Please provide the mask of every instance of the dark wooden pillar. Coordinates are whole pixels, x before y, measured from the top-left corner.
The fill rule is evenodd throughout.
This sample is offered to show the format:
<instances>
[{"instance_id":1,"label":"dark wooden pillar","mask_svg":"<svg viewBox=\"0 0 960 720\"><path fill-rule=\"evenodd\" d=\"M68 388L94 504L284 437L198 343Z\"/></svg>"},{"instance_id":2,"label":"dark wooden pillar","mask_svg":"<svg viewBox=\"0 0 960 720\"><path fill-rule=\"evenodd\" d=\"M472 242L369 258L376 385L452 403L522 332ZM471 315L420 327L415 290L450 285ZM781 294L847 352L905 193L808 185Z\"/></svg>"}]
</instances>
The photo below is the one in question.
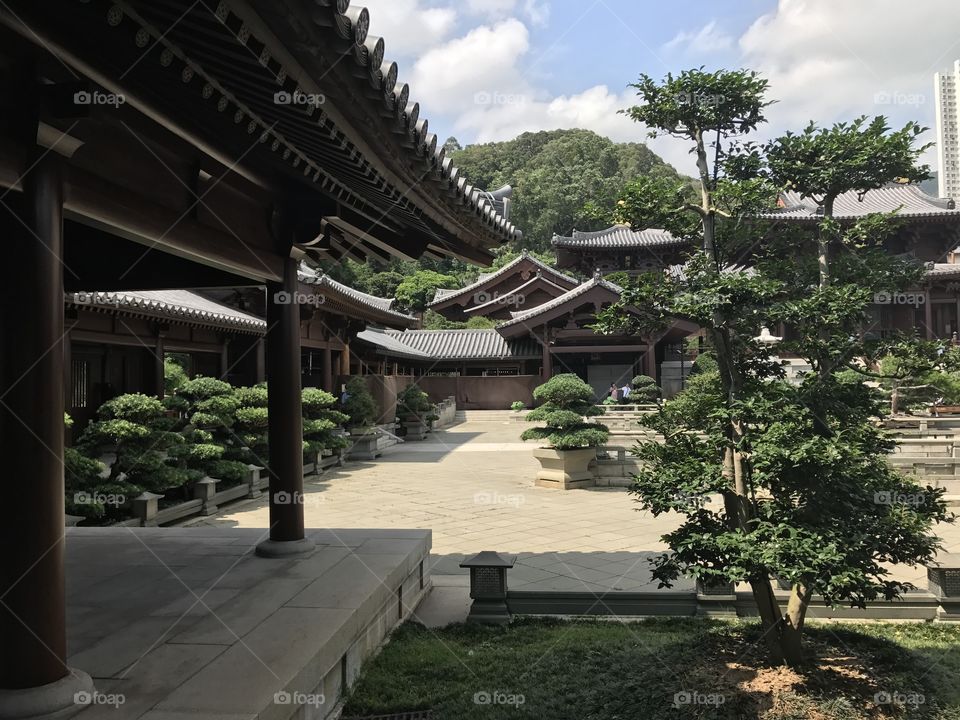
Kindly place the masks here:
<instances>
[{"instance_id":1,"label":"dark wooden pillar","mask_svg":"<svg viewBox=\"0 0 960 720\"><path fill-rule=\"evenodd\" d=\"M165 361L164 330L158 330L155 340L154 354L155 384L157 396L162 399L165 394Z\"/></svg>"},{"instance_id":2,"label":"dark wooden pillar","mask_svg":"<svg viewBox=\"0 0 960 720\"><path fill-rule=\"evenodd\" d=\"M342 352L341 350L340 374L344 376L350 376L350 348L349 343L345 343Z\"/></svg>"},{"instance_id":3,"label":"dark wooden pillar","mask_svg":"<svg viewBox=\"0 0 960 720\"><path fill-rule=\"evenodd\" d=\"M552 375L552 361L550 351L549 336L549 332L545 326L542 341L543 350L542 365L542 380L545 381L549 380Z\"/></svg>"},{"instance_id":4,"label":"dark wooden pillar","mask_svg":"<svg viewBox=\"0 0 960 720\"><path fill-rule=\"evenodd\" d=\"M286 557L310 552L313 546L304 535L300 341L300 306L292 300L298 293L297 262L289 257L285 262L283 283L269 283L267 287L267 319L266 352L268 392L269 484L269 538L257 546L257 555L269 557Z\"/></svg>"},{"instance_id":5,"label":"dark wooden pillar","mask_svg":"<svg viewBox=\"0 0 960 720\"><path fill-rule=\"evenodd\" d=\"M925 306L925 337L928 341L934 339L934 335L932 305L929 294L928 292L926 299Z\"/></svg>"},{"instance_id":6,"label":"dark wooden pillar","mask_svg":"<svg viewBox=\"0 0 960 720\"><path fill-rule=\"evenodd\" d=\"M63 293L62 184L55 156L39 160L23 179L21 225L2 207L7 255L13 264L4 281L16 305L3 314L3 339L0 361L3 388L0 421L4 452L4 477L10 502L0 524L0 688L5 690L35 688L64 680L71 673L66 665L64 501L64 312Z\"/></svg>"},{"instance_id":7,"label":"dark wooden pillar","mask_svg":"<svg viewBox=\"0 0 960 720\"><path fill-rule=\"evenodd\" d=\"M219 373L221 380L226 380L230 370L229 355L229 350L230 338L224 338L221 344Z\"/></svg>"},{"instance_id":8,"label":"dark wooden pillar","mask_svg":"<svg viewBox=\"0 0 960 720\"><path fill-rule=\"evenodd\" d=\"M323 348L322 352L323 372L322 377L323 389L328 392L333 392L333 378L334 376L332 362L332 352L328 342L327 346Z\"/></svg>"},{"instance_id":9,"label":"dark wooden pillar","mask_svg":"<svg viewBox=\"0 0 960 720\"><path fill-rule=\"evenodd\" d=\"M657 372L656 359L655 344L651 339L648 344L648 349L645 355L644 362L644 373L655 380L657 380Z\"/></svg>"},{"instance_id":10,"label":"dark wooden pillar","mask_svg":"<svg viewBox=\"0 0 960 720\"><path fill-rule=\"evenodd\" d=\"M264 382L266 378L265 361L265 342L264 338L258 338L256 341L255 356L255 361L256 365L255 370L255 382L258 383Z\"/></svg>"}]
</instances>

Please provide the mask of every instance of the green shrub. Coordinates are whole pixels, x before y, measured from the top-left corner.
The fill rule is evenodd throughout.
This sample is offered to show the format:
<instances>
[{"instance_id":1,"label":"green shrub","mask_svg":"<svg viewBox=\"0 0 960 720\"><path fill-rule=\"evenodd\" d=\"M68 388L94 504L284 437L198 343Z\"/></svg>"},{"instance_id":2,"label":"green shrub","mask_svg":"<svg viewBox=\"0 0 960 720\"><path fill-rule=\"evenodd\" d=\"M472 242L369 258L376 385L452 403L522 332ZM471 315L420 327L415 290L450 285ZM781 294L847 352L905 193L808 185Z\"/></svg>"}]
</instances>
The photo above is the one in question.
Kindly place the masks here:
<instances>
[{"instance_id":1,"label":"green shrub","mask_svg":"<svg viewBox=\"0 0 960 720\"><path fill-rule=\"evenodd\" d=\"M510 407L513 411L518 412L522 411L526 408L526 404L523 402L518 400L511 403Z\"/></svg>"},{"instance_id":2,"label":"green shrub","mask_svg":"<svg viewBox=\"0 0 960 720\"><path fill-rule=\"evenodd\" d=\"M607 426L585 422L584 418L603 414L603 409L594 405L594 392L591 386L574 374L568 373L555 376L534 390L534 399L542 404L526 415L527 421L542 422L544 426L527 429L521 436L523 440L546 439L552 448L560 450L594 447L605 443L609 435Z\"/></svg>"},{"instance_id":3,"label":"green shrub","mask_svg":"<svg viewBox=\"0 0 960 720\"><path fill-rule=\"evenodd\" d=\"M608 396L604 398L601 404L606 406L617 405L618 401L612 397Z\"/></svg>"},{"instance_id":4,"label":"green shrub","mask_svg":"<svg viewBox=\"0 0 960 720\"><path fill-rule=\"evenodd\" d=\"M268 395L266 385L260 384L253 387L238 387L233 390L232 399L236 404L230 436L227 443L225 456L228 460L263 466L267 464L269 450L267 433L269 420L267 407Z\"/></svg>"},{"instance_id":5,"label":"green shrub","mask_svg":"<svg viewBox=\"0 0 960 720\"><path fill-rule=\"evenodd\" d=\"M348 417L346 424L348 428L360 428L370 426L377 417L378 409L373 397L367 387L365 380L359 376L353 376L346 384L346 391L347 397L343 404L342 410Z\"/></svg>"},{"instance_id":6,"label":"green shrub","mask_svg":"<svg viewBox=\"0 0 960 720\"><path fill-rule=\"evenodd\" d=\"M633 402L638 403L652 403L659 400L662 393L654 378L646 375L638 375L631 380L631 393L628 399Z\"/></svg>"},{"instance_id":7,"label":"green shrub","mask_svg":"<svg viewBox=\"0 0 960 720\"><path fill-rule=\"evenodd\" d=\"M421 421L425 421L438 418L433 412L433 405L430 401L427 393L414 383L407 386L397 395L397 413L401 418L416 417Z\"/></svg>"},{"instance_id":8,"label":"green shrub","mask_svg":"<svg viewBox=\"0 0 960 720\"><path fill-rule=\"evenodd\" d=\"M77 450L88 458L96 458L105 453L114 453L115 457L101 485L123 489L133 497L145 490L160 493L183 484L188 477L173 460L184 444L184 437L170 430L174 422L166 416L164 406L157 398L139 394L117 396L103 404L98 411L98 418L85 429L77 442Z\"/></svg>"},{"instance_id":9,"label":"green shrub","mask_svg":"<svg viewBox=\"0 0 960 720\"><path fill-rule=\"evenodd\" d=\"M177 427L184 440L184 446L173 453L179 461L181 468L188 470L191 478L207 476L221 478L215 473L224 466L215 464L222 460L247 461L244 441L233 428L236 421L236 413L241 404L232 385L216 378L198 376L182 384L176 391L182 416L187 419L183 422Z\"/></svg>"},{"instance_id":10,"label":"green shrub","mask_svg":"<svg viewBox=\"0 0 960 720\"><path fill-rule=\"evenodd\" d=\"M164 361L164 391L165 395L171 395L181 386L189 380L188 375L181 363L172 358L168 357Z\"/></svg>"},{"instance_id":11,"label":"green shrub","mask_svg":"<svg viewBox=\"0 0 960 720\"><path fill-rule=\"evenodd\" d=\"M302 392L301 399L303 418L304 454L315 454L324 450L337 450L347 445L348 441L339 431L341 425L349 420L350 416L335 409L336 398L330 393L318 388L305 388Z\"/></svg>"}]
</instances>

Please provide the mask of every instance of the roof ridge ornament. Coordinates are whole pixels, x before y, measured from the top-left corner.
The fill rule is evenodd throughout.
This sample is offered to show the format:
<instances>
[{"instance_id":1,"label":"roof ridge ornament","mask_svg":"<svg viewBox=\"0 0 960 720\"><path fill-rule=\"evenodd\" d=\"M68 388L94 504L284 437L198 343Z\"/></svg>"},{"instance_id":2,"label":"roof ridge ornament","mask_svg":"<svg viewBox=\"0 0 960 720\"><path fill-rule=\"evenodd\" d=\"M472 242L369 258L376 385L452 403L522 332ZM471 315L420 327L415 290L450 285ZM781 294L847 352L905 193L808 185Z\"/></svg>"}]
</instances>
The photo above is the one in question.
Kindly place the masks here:
<instances>
[{"instance_id":1,"label":"roof ridge ornament","mask_svg":"<svg viewBox=\"0 0 960 720\"><path fill-rule=\"evenodd\" d=\"M600 281L602 278L602 276L600 268L596 268L593 275L593 280L596 281Z\"/></svg>"}]
</instances>

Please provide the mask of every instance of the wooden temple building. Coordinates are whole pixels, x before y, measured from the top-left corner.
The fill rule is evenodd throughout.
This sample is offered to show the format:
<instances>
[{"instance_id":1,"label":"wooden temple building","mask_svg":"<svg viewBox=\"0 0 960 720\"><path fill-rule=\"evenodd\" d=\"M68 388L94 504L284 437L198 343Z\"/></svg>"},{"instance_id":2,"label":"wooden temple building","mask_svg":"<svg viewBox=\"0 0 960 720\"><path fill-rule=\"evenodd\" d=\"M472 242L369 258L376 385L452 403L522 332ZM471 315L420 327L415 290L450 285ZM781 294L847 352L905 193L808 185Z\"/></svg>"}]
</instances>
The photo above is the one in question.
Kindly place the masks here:
<instances>
[{"instance_id":1,"label":"wooden temple building","mask_svg":"<svg viewBox=\"0 0 960 720\"><path fill-rule=\"evenodd\" d=\"M269 381L269 535L256 548L261 557L291 557L311 552L300 503L277 503L275 499L302 494L301 370L304 348L317 355L321 382L355 363L347 347L360 322L407 323L384 306L298 272L301 259L454 257L488 266L493 246L519 238L519 231L445 157L410 87L401 80L381 38L369 35L369 12L346 1L91 0L50 5L32 0L11 0L0 7L0 77L3 87L0 121L0 225L11 262L0 339L0 431L4 440L5 478L18 503L0 525L0 705L26 717L73 707L74 693L91 690L90 676L66 664L63 413L81 361L89 361L86 388L93 393L94 367L109 350L130 357L128 377L159 384L160 348L197 350L197 363L229 376L234 368ZM207 306L212 291L265 287L263 312L226 312ZM327 298L323 304L295 301L304 285ZM197 297L146 294L201 289ZM123 384L109 375L96 382ZM367 318L350 315L360 305Z\"/></svg>"},{"instance_id":2,"label":"wooden temple building","mask_svg":"<svg viewBox=\"0 0 960 720\"><path fill-rule=\"evenodd\" d=\"M597 311L619 300L620 288L602 277L619 271L632 275L653 271L677 271L692 249L690 242L659 229L635 230L618 224L605 230L553 237L556 268L525 253L508 264L460 289L439 289L429 307L452 321L481 316L497 323L493 329L447 330L366 331L357 338L382 358L380 368L420 376L420 385L429 390L442 381L447 389L455 377L475 390L456 394L465 407L504 408L513 400L531 401L529 393L538 381L558 372L574 372L591 384L599 400L613 383L621 385L640 372L656 378L668 396L681 389L692 359L682 341L698 333L698 328L677 322L667 333L654 337L602 336L590 329ZM848 224L870 213L898 211L899 227L884 243L888 252L912 257L928 266L924 286L892 290L888 296L878 296L868 331L883 335L894 330L916 333L927 338L956 339L960 328L960 265L954 251L960 244L960 212L951 200L931 197L914 185L893 185L864 194L848 193L837 199L835 206L837 221ZM817 222L817 205L788 192L767 216L773 229ZM513 377L509 384L474 380L478 377ZM525 392L519 378L528 378Z\"/></svg>"}]
</instances>

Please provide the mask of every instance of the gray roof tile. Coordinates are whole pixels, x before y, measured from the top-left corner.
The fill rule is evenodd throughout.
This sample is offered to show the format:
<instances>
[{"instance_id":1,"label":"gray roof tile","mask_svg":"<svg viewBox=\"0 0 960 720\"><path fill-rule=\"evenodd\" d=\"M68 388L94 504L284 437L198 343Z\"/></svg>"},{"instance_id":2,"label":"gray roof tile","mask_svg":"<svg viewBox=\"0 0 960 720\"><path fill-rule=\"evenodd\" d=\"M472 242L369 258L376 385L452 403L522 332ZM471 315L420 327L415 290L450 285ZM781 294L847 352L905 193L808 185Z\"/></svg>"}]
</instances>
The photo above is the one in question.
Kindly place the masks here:
<instances>
[{"instance_id":1,"label":"gray roof tile","mask_svg":"<svg viewBox=\"0 0 960 720\"><path fill-rule=\"evenodd\" d=\"M686 239L676 237L666 230L653 228L640 230L633 230L627 225L615 225L607 229L591 232L582 232L574 230L572 236L564 236L554 235L551 241L553 247L575 249L598 248L651 248L681 246L688 244Z\"/></svg>"},{"instance_id":2,"label":"gray roof tile","mask_svg":"<svg viewBox=\"0 0 960 720\"><path fill-rule=\"evenodd\" d=\"M436 360L506 360L533 359L541 357L542 351L535 341L529 338L506 340L494 329L407 330L402 332L391 330L373 330L369 329L359 334L358 338L378 345L384 354L388 355L404 353L408 357Z\"/></svg>"},{"instance_id":3,"label":"gray roof tile","mask_svg":"<svg viewBox=\"0 0 960 720\"><path fill-rule=\"evenodd\" d=\"M947 198L939 198L926 194L916 185L892 184L882 188L868 191L862 197L855 190L844 193L837 198L834 205L834 214L837 219L855 220L869 214L898 211L898 216L919 218L928 217L960 217L960 210L956 209L954 200ZM809 198L802 198L798 193L790 191L782 194L781 199L783 206L764 215L770 219L808 221L817 219L817 203Z\"/></svg>"},{"instance_id":4,"label":"gray roof tile","mask_svg":"<svg viewBox=\"0 0 960 720\"><path fill-rule=\"evenodd\" d=\"M185 322L211 325L264 333L267 324L263 319L230 306L222 304L189 290L152 290L148 291L94 292L65 293L65 301L78 307L120 310L135 314L168 318Z\"/></svg>"}]
</instances>

